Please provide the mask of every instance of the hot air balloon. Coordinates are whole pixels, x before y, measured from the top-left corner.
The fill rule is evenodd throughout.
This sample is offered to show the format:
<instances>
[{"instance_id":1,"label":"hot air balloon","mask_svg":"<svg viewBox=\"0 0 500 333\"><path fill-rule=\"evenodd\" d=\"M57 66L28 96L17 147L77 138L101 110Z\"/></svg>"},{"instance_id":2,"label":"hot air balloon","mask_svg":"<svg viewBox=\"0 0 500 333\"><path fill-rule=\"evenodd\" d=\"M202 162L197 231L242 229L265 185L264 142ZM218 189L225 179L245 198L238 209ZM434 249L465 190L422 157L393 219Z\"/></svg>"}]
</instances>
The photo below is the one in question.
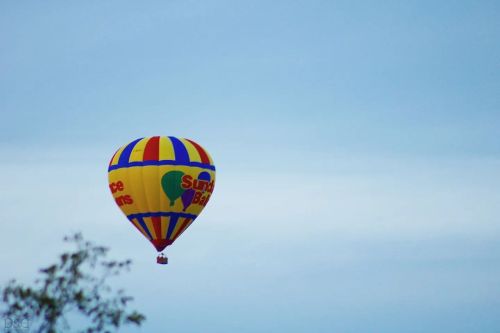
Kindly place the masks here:
<instances>
[{"instance_id":1,"label":"hot air balloon","mask_svg":"<svg viewBox=\"0 0 500 333\"><path fill-rule=\"evenodd\" d=\"M108 171L109 187L116 203L129 220L141 234L151 242L159 253L176 240L197 218L208 202L213 192L215 183L215 167L212 159L204 148L192 140L173 137L154 136L137 139L119 148L113 156L109 164ZM157 258L157 263L162 264L168 263L168 258L161 253Z\"/></svg>"}]
</instances>

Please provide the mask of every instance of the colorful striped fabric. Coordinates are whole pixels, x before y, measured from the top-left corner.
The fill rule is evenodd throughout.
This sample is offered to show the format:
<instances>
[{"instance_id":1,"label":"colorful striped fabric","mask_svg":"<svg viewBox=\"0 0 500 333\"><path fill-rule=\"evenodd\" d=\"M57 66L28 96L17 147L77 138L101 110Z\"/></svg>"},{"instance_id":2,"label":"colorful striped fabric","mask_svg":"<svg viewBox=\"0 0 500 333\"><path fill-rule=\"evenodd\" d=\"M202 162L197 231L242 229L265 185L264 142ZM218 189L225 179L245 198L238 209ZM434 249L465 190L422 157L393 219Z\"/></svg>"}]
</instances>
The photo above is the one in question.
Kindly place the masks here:
<instances>
[{"instance_id":1,"label":"colorful striped fabric","mask_svg":"<svg viewBox=\"0 0 500 333\"><path fill-rule=\"evenodd\" d=\"M185 216L187 214L169 213L159 213L155 214L134 214L127 216L129 220L155 247L159 252L167 246L172 244L191 224L195 220L197 216L193 215L189 217Z\"/></svg>"},{"instance_id":2,"label":"colorful striped fabric","mask_svg":"<svg viewBox=\"0 0 500 333\"><path fill-rule=\"evenodd\" d=\"M172 137L162 137L156 136L154 137L140 138L121 148L114 155L109 164L108 171L128 167L150 165L175 165L194 166L212 170L216 170L211 157L202 147L195 142L187 139Z\"/></svg>"}]
</instances>

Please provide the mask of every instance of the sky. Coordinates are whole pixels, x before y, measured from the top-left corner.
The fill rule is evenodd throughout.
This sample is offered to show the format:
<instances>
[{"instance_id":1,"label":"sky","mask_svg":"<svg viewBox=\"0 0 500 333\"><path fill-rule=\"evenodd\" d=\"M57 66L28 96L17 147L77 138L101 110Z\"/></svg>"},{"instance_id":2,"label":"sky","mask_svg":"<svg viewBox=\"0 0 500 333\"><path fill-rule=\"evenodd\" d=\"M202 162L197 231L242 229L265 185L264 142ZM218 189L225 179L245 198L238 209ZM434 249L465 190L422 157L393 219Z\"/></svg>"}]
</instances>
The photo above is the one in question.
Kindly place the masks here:
<instances>
[{"instance_id":1,"label":"sky","mask_svg":"<svg viewBox=\"0 0 500 333\"><path fill-rule=\"evenodd\" d=\"M133 259L132 271L114 281L135 297L134 306L148 317L142 328L126 328L122 332L384 332L477 332L500 332L500 3L496 1L173 1L0 1L0 266L0 280L32 281L38 268L50 263L63 249L62 236L81 230L87 238L111 248L111 257ZM167 252L171 261L167 267L155 265L155 249L131 226L113 202L107 183L107 163L116 149L138 137L167 134L196 140L211 153L217 168L217 183L211 201L199 218Z\"/></svg>"}]
</instances>

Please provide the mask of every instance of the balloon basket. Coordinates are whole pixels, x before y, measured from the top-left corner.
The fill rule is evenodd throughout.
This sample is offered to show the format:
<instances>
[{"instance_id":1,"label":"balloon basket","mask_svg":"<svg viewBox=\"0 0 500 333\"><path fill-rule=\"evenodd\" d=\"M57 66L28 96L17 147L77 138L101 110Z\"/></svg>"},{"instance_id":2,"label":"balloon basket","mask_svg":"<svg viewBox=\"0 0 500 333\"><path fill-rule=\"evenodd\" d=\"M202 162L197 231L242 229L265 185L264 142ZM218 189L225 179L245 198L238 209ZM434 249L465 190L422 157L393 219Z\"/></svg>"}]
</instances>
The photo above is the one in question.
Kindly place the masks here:
<instances>
[{"instance_id":1,"label":"balloon basket","mask_svg":"<svg viewBox=\"0 0 500 333\"><path fill-rule=\"evenodd\" d=\"M164 256L164 255L162 252L161 254L157 256L157 264L165 265L168 264L168 257Z\"/></svg>"}]
</instances>

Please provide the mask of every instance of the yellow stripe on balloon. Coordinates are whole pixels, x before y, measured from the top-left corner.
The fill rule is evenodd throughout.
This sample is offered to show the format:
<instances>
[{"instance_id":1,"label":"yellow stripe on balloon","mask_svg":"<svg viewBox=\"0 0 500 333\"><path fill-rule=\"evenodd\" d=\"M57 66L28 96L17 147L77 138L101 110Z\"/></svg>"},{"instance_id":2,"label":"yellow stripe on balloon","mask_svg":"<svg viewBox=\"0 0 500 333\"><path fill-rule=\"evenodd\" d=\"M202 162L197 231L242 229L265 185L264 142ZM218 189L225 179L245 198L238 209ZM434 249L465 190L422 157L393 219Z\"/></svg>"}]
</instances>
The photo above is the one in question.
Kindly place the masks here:
<instances>
[{"instance_id":1,"label":"yellow stripe on balloon","mask_svg":"<svg viewBox=\"0 0 500 333\"><path fill-rule=\"evenodd\" d=\"M165 225L165 233L163 235L163 239L167 239L168 230L170 226L171 221L171 217L165 217L166 224Z\"/></svg>"},{"instance_id":2,"label":"yellow stripe on balloon","mask_svg":"<svg viewBox=\"0 0 500 333\"><path fill-rule=\"evenodd\" d=\"M129 158L129 162L139 162L143 161L144 150L146 145L150 139L151 138L145 138L141 140L134 146L134 147Z\"/></svg>"},{"instance_id":3,"label":"yellow stripe on balloon","mask_svg":"<svg viewBox=\"0 0 500 333\"><path fill-rule=\"evenodd\" d=\"M120 157L124 149L125 149L126 145L124 146L123 146L117 151L112 160L111 165L115 165L117 164Z\"/></svg>"},{"instance_id":4,"label":"yellow stripe on balloon","mask_svg":"<svg viewBox=\"0 0 500 333\"><path fill-rule=\"evenodd\" d=\"M153 239L157 239L159 238L155 231L151 217L145 217L143 219L150 233L153 237Z\"/></svg>"},{"instance_id":5,"label":"yellow stripe on balloon","mask_svg":"<svg viewBox=\"0 0 500 333\"><path fill-rule=\"evenodd\" d=\"M188 153L190 162L201 162L201 158L198 152L194 146L188 141L186 139L180 138L179 139L184 145Z\"/></svg>"},{"instance_id":6,"label":"yellow stripe on balloon","mask_svg":"<svg viewBox=\"0 0 500 333\"><path fill-rule=\"evenodd\" d=\"M166 239L166 235L168 230L167 225L168 221L167 220L168 218L164 216L162 216L161 219L161 239Z\"/></svg>"},{"instance_id":7,"label":"yellow stripe on balloon","mask_svg":"<svg viewBox=\"0 0 500 333\"><path fill-rule=\"evenodd\" d=\"M159 160L175 160L175 155L173 145L171 141L168 137L160 137L159 144L159 150L160 148L159 156Z\"/></svg>"}]
</instances>

